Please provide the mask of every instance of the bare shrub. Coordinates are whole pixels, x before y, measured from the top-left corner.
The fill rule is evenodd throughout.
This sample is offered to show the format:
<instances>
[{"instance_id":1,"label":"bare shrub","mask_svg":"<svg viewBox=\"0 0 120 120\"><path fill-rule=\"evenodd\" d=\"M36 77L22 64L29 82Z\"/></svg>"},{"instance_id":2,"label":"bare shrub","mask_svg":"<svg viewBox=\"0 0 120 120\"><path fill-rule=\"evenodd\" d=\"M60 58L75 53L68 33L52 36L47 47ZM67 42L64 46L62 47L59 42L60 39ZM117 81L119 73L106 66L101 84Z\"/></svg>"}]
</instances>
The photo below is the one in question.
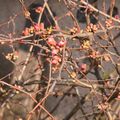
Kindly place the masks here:
<instances>
[{"instance_id":1,"label":"bare shrub","mask_svg":"<svg viewBox=\"0 0 120 120\"><path fill-rule=\"evenodd\" d=\"M120 95L119 91L120 83L120 42L119 38L120 34L119 30L120 28L119 7L119 0L100 0L102 1L94 0L45 0L40 3L34 0L30 3L26 4L27 1L22 0L18 0L17 4L21 11L10 17L9 21L0 23L0 75L0 103L1 107L0 114L0 119L5 120L47 120L51 119L56 120L96 120L120 120ZM16 29L17 24L15 21L20 15L24 16L24 20L21 20L23 25L21 25L19 36ZM8 24L10 31L6 29ZM6 27L5 32L1 31ZM22 26L24 26L23 30L21 32Z\"/></svg>"}]
</instances>

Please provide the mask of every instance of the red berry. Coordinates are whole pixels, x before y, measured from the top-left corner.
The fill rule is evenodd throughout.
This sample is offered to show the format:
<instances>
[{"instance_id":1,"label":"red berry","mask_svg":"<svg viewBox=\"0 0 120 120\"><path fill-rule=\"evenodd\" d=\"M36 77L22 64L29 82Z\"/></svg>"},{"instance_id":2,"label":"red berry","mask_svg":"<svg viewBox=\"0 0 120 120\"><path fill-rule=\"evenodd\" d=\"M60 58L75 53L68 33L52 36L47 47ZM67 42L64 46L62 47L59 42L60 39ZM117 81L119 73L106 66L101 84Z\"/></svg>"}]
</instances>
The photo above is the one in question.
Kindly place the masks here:
<instances>
[{"instance_id":1,"label":"red berry","mask_svg":"<svg viewBox=\"0 0 120 120\"><path fill-rule=\"evenodd\" d=\"M119 15L115 15L115 18L118 19L120 18Z\"/></svg>"},{"instance_id":2,"label":"red berry","mask_svg":"<svg viewBox=\"0 0 120 120\"><path fill-rule=\"evenodd\" d=\"M53 61L52 59L52 64L56 65L57 63L58 65L58 61L54 59Z\"/></svg>"},{"instance_id":3,"label":"red berry","mask_svg":"<svg viewBox=\"0 0 120 120\"><path fill-rule=\"evenodd\" d=\"M40 25L39 24L35 24L34 27L35 31L39 31L40 29Z\"/></svg>"},{"instance_id":4,"label":"red berry","mask_svg":"<svg viewBox=\"0 0 120 120\"><path fill-rule=\"evenodd\" d=\"M42 13L43 9L42 7L37 7L35 10L35 12L40 13Z\"/></svg>"},{"instance_id":5,"label":"red berry","mask_svg":"<svg viewBox=\"0 0 120 120\"><path fill-rule=\"evenodd\" d=\"M87 65L86 64L82 64L80 67L80 70L84 73L85 73L87 69Z\"/></svg>"},{"instance_id":6,"label":"red berry","mask_svg":"<svg viewBox=\"0 0 120 120\"><path fill-rule=\"evenodd\" d=\"M48 44L49 45L56 46L56 42L53 37L49 37L47 42Z\"/></svg>"},{"instance_id":7,"label":"red berry","mask_svg":"<svg viewBox=\"0 0 120 120\"><path fill-rule=\"evenodd\" d=\"M45 30L44 25L44 23L41 23L40 26L40 30Z\"/></svg>"},{"instance_id":8,"label":"red berry","mask_svg":"<svg viewBox=\"0 0 120 120\"><path fill-rule=\"evenodd\" d=\"M56 55L58 52L58 50L57 49L53 49L52 52L52 56Z\"/></svg>"},{"instance_id":9,"label":"red berry","mask_svg":"<svg viewBox=\"0 0 120 120\"><path fill-rule=\"evenodd\" d=\"M24 36L28 36L30 33L29 32L29 28L24 28L26 29L22 32Z\"/></svg>"},{"instance_id":10,"label":"red berry","mask_svg":"<svg viewBox=\"0 0 120 120\"><path fill-rule=\"evenodd\" d=\"M24 44L25 43L24 40L19 40L19 41L20 44Z\"/></svg>"},{"instance_id":11,"label":"red berry","mask_svg":"<svg viewBox=\"0 0 120 120\"><path fill-rule=\"evenodd\" d=\"M66 43L66 41L62 40L58 43L59 48L60 47L64 47L64 46Z\"/></svg>"}]
</instances>

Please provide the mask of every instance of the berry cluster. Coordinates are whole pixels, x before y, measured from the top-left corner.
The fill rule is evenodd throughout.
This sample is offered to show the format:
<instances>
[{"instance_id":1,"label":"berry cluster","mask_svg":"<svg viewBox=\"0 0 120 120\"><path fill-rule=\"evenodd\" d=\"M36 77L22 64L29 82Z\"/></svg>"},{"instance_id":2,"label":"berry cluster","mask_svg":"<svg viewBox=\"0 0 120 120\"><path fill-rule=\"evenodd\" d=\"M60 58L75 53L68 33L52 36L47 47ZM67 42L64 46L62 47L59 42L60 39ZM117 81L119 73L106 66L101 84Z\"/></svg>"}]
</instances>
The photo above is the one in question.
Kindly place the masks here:
<instances>
[{"instance_id":1,"label":"berry cluster","mask_svg":"<svg viewBox=\"0 0 120 120\"><path fill-rule=\"evenodd\" d=\"M91 51L89 54L91 58L96 59L99 55L99 51Z\"/></svg>"},{"instance_id":2,"label":"berry cluster","mask_svg":"<svg viewBox=\"0 0 120 120\"><path fill-rule=\"evenodd\" d=\"M78 32L78 28L76 27L74 27L71 29L70 30L71 35L76 34Z\"/></svg>"},{"instance_id":3,"label":"berry cluster","mask_svg":"<svg viewBox=\"0 0 120 120\"><path fill-rule=\"evenodd\" d=\"M12 53L8 53L5 57L7 57L5 58L11 61L16 61L18 58L18 52L16 51Z\"/></svg>"},{"instance_id":4,"label":"berry cluster","mask_svg":"<svg viewBox=\"0 0 120 120\"><path fill-rule=\"evenodd\" d=\"M116 20L117 19L120 19L119 15L115 15Z\"/></svg>"},{"instance_id":5,"label":"berry cluster","mask_svg":"<svg viewBox=\"0 0 120 120\"><path fill-rule=\"evenodd\" d=\"M61 55L60 55L62 51L64 46L66 45L66 41L62 40L61 40L58 42L56 42L53 36L51 36L47 39L47 43L51 50L51 58L52 59L48 58L49 62L50 60L53 66L53 70L56 70L59 66L62 60L61 59Z\"/></svg>"},{"instance_id":6,"label":"berry cluster","mask_svg":"<svg viewBox=\"0 0 120 120\"><path fill-rule=\"evenodd\" d=\"M88 40L84 40L81 47L83 48L81 49L89 49L90 47L90 41Z\"/></svg>"},{"instance_id":7,"label":"berry cluster","mask_svg":"<svg viewBox=\"0 0 120 120\"><path fill-rule=\"evenodd\" d=\"M99 29L99 25L98 24L94 24L90 23L86 28L86 31L89 32L95 32Z\"/></svg>"},{"instance_id":8,"label":"berry cluster","mask_svg":"<svg viewBox=\"0 0 120 120\"><path fill-rule=\"evenodd\" d=\"M113 26L113 21L111 19L107 19L105 22L106 29L107 28L108 28L112 26Z\"/></svg>"},{"instance_id":9,"label":"berry cluster","mask_svg":"<svg viewBox=\"0 0 120 120\"><path fill-rule=\"evenodd\" d=\"M45 30L44 28L44 24L43 23L37 24L37 23L33 25L35 26L30 26L30 28L25 28L22 33L23 33L24 36L27 36L34 33L35 32L37 32Z\"/></svg>"}]
</instances>

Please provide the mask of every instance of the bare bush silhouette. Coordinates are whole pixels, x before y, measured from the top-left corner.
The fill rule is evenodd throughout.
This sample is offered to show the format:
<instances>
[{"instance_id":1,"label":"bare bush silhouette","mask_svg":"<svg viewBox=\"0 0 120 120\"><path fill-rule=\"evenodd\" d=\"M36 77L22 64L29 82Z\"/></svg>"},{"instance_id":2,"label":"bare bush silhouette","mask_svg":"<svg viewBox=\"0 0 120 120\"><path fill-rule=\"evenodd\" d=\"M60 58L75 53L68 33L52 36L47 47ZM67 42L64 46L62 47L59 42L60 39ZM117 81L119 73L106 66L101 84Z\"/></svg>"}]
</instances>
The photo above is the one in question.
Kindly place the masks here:
<instances>
[{"instance_id":1,"label":"bare bush silhouette","mask_svg":"<svg viewBox=\"0 0 120 120\"><path fill-rule=\"evenodd\" d=\"M119 9L117 4L120 0L104 0L100 1L96 0L45 0L41 2L33 0L28 4L23 0L18 0L17 3L21 10L12 17L6 22L2 23L0 22L0 83L0 106L1 104L0 117L1 120L119 120L120 118L120 78L120 39L119 41L120 33L119 31L120 27ZM16 29L17 24L15 21L20 15L24 16L23 29L18 36ZM13 32L2 32L5 25L8 25Z\"/></svg>"}]
</instances>

